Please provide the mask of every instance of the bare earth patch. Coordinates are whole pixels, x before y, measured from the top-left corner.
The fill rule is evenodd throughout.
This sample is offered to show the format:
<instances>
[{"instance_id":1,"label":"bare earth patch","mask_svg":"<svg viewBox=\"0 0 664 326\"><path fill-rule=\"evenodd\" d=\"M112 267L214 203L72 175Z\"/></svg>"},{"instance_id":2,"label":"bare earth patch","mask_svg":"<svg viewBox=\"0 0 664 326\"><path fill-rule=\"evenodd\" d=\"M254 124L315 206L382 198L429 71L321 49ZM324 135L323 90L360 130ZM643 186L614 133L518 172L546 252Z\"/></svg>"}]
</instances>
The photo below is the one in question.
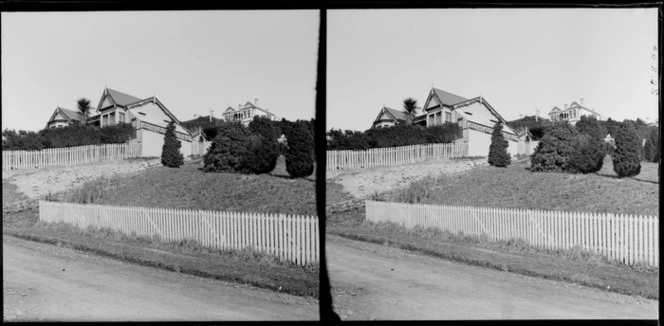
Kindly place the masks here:
<instances>
[{"instance_id":1,"label":"bare earth patch","mask_svg":"<svg viewBox=\"0 0 664 326\"><path fill-rule=\"evenodd\" d=\"M477 158L473 159L462 159L429 161L412 164L364 169L326 171L326 178L328 182L333 182L342 185L343 189L354 197L359 198L364 198L372 195L406 187L411 182L432 176L449 175L467 171L474 168L488 165L486 158Z\"/></svg>"},{"instance_id":2,"label":"bare earth patch","mask_svg":"<svg viewBox=\"0 0 664 326\"><path fill-rule=\"evenodd\" d=\"M40 199L52 194L60 192L81 186L86 182L104 176L123 175L141 171L153 166L161 166L159 158L152 160L113 160L73 166L67 166L46 168L37 170L20 170L2 171L2 180L6 180L17 187L19 192L24 194L31 199Z\"/></svg>"}]
</instances>

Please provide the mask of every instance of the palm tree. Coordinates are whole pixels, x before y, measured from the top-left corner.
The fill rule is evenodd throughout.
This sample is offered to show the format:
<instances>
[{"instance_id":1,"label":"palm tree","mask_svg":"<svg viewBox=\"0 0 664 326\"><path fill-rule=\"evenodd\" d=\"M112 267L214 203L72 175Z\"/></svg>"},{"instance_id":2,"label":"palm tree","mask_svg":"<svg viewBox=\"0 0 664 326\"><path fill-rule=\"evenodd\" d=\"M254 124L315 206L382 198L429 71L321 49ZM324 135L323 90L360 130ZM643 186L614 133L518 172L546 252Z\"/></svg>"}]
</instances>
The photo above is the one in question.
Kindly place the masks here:
<instances>
[{"instance_id":1,"label":"palm tree","mask_svg":"<svg viewBox=\"0 0 664 326\"><path fill-rule=\"evenodd\" d=\"M80 123L84 125L86 124L89 117L89 112L91 109L89 100L85 98L80 98L77 102L77 107L81 114L81 118Z\"/></svg>"},{"instance_id":2,"label":"palm tree","mask_svg":"<svg viewBox=\"0 0 664 326\"><path fill-rule=\"evenodd\" d=\"M417 105L417 100L414 99L410 97L407 98L403 100L403 107L406 113L406 124L408 125L412 125L415 115L416 111L419 107Z\"/></svg>"}]
</instances>

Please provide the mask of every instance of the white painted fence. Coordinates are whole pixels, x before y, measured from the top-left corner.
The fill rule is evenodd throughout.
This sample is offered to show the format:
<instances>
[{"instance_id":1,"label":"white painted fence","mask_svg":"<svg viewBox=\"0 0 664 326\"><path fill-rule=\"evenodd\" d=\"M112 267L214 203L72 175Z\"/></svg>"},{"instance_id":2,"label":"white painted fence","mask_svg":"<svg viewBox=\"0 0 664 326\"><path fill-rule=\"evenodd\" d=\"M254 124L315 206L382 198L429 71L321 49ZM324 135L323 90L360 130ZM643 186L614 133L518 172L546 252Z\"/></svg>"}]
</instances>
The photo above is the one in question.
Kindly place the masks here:
<instances>
[{"instance_id":1,"label":"white painted fence","mask_svg":"<svg viewBox=\"0 0 664 326\"><path fill-rule=\"evenodd\" d=\"M192 152L191 150L192 155L200 155L202 156L206 154L208 150L212 143L212 141L207 141L203 142L193 141L191 144L192 148Z\"/></svg>"},{"instance_id":2,"label":"white painted fence","mask_svg":"<svg viewBox=\"0 0 664 326\"><path fill-rule=\"evenodd\" d=\"M141 144L137 143L126 143L122 144L111 144L80 146L76 147L46 149L38 151L2 151L2 162L3 170L22 169L36 169L57 166L75 165L89 163L109 159L119 159L137 157L141 156Z\"/></svg>"},{"instance_id":3,"label":"white painted fence","mask_svg":"<svg viewBox=\"0 0 664 326\"><path fill-rule=\"evenodd\" d=\"M466 143L458 142L460 143L415 145L387 148L376 148L367 150L357 151L344 150L340 151L327 151L327 170L368 168L382 166L389 166L415 163L429 160L454 158L467 156L468 150Z\"/></svg>"},{"instance_id":4,"label":"white painted fence","mask_svg":"<svg viewBox=\"0 0 664 326\"><path fill-rule=\"evenodd\" d=\"M147 236L159 236L163 241L176 242L187 239L199 242L202 246L224 250L232 249L237 250L250 246L258 251L275 256L282 260L289 261L302 265L319 262L320 243L317 217L276 214L260 214L153 208L92 205L39 201L40 221L51 223L62 222L84 229L91 226L97 228L109 228L128 235Z\"/></svg>"},{"instance_id":5,"label":"white painted fence","mask_svg":"<svg viewBox=\"0 0 664 326\"><path fill-rule=\"evenodd\" d=\"M411 228L416 226L437 228L457 234L461 233L475 236L486 235L490 241L504 241L512 239L523 239L530 245L547 249L569 249L575 246L630 265L641 263L659 267L659 217L550 211L444 206L366 201L366 220L373 222L393 222Z\"/></svg>"}]
</instances>

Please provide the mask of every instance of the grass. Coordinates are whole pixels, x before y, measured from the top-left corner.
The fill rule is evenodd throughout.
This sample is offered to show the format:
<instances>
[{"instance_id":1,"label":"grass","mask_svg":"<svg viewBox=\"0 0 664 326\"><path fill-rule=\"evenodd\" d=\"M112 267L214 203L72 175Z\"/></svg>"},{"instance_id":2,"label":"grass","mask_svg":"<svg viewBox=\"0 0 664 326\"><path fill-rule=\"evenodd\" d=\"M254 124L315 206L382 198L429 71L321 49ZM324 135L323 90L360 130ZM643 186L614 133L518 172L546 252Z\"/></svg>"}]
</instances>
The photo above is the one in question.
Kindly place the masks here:
<instances>
[{"instance_id":1,"label":"grass","mask_svg":"<svg viewBox=\"0 0 664 326\"><path fill-rule=\"evenodd\" d=\"M515 163L506 168L483 167L464 173L452 176L428 177L410 184L407 188L373 196L379 200L420 203L529 209L604 212L659 216L659 195L656 163L642 163L641 174L633 178L618 179L613 171L610 160L605 160L603 169L596 174L531 173L527 169L527 162ZM328 210L326 218L327 233L354 239L393 246L455 261L527 275L580 284L620 293L658 299L659 283L658 269L639 265L631 266L607 261L602 257L578 250L547 251L535 248L518 241L492 243L485 240L455 235L438 230L406 229L395 225L365 223L365 207L360 205L343 209ZM328 181L326 185L327 205L349 200L351 196L344 192L341 185Z\"/></svg>"},{"instance_id":2,"label":"grass","mask_svg":"<svg viewBox=\"0 0 664 326\"><path fill-rule=\"evenodd\" d=\"M250 249L231 251L210 250L195 242L165 243L156 238L128 236L108 230L87 229L83 230L63 224L49 225L39 222L37 206L9 211L3 210L3 233L30 240L61 245L139 264L221 280L242 283L297 295L319 298L319 268L317 263L303 267L278 260ZM315 184L312 180L286 178L277 171L275 175L249 175L218 173L204 173L195 162L176 169L157 167L126 177L103 177L84 184L81 189L74 189L56 196L62 200L72 202L191 209L310 215L316 215ZM24 199L15 186L3 179L3 202L19 201Z\"/></svg>"},{"instance_id":3,"label":"grass","mask_svg":"<svg viewBox=\"0 0 664 326\"><path fill-rule=\"evenodd\" d=\"M659 299L659 270L642 266L632 267L606 261L602 257L585 252L578 249L570 251L548 251L535 249L519 241L493 243L481 238L453 234L434 229L409 229L390 223L365 223L351 228L343 227L328 227L328 233L356 240L391 246L467 264L530 276L573 283L628 295L636 295L651 299Z\"/></svg>"},{"instance_id":4,"label":"grass","mask_svg":"<svg viewBox=\"0 0 664 326\"><path fill-rule=\"evenodd\" d=\"M199 164L186 164L180 168L156 167L128 177L104 178L86 183L81 189L68 192L65 196L67 202L94 203L98 204L169 208L264 213L275 213L301 215L316 215L315 181L307 179L292 179L284 177L278 170L275 174L251 175L228 173L207 173L202 171Z\"/></svg>"},{"instance_id":5,"label":"grass","mask_svg":"<svg viewBox=\"0 0 664 326\"><path fill-rule=\"evenodd\" d=\"M657 175L657 163L642 163L641 173L635 177L619 179L612 170L612 164L608 156L601 171L595 174L535 173L527 170L527 162L514 163L506 168L498 168L489 166L478 168L466 173L453 176L431 177L411 183L409 187L384 195L384 200L399 202L501 208L530 209L642 215L659 216L659 183Z\"/></svg>"}]
</instances>

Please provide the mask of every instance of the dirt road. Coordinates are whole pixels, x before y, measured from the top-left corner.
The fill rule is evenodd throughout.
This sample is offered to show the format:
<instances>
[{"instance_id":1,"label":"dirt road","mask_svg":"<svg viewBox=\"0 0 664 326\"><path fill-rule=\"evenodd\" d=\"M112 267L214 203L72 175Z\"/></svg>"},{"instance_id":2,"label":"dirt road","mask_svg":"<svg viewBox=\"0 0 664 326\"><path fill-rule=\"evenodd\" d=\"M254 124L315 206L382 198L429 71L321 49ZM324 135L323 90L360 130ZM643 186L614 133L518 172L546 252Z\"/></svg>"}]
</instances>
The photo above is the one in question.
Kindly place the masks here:
<instances>
[{"instance_id":1,"label":"dirt road","mask_svg":"<svg viewBox=\"0 0 664 326\"><path fill-rule=\"evenodd\" d=\"M241 285L212 280L125 263L65 248L27 241L3 235L3 291L4 321L56 320L61 321L125 321L238 320L319 320L318 301Z\"/></svg>"},{"instance_id":2,"label":"dirt road","mask_svg":"<svg viewBox=\"0 0 664 326\"><path fill-rule=\"evenodd\" d=\"M451 262L385 246L349 240L327 234L326 239L327 260L335 309L342 319L350 320L385 319L591 319L658 319L658 301L611 293L571 284L529 277Z\"/></svg>"}]
</instances>

